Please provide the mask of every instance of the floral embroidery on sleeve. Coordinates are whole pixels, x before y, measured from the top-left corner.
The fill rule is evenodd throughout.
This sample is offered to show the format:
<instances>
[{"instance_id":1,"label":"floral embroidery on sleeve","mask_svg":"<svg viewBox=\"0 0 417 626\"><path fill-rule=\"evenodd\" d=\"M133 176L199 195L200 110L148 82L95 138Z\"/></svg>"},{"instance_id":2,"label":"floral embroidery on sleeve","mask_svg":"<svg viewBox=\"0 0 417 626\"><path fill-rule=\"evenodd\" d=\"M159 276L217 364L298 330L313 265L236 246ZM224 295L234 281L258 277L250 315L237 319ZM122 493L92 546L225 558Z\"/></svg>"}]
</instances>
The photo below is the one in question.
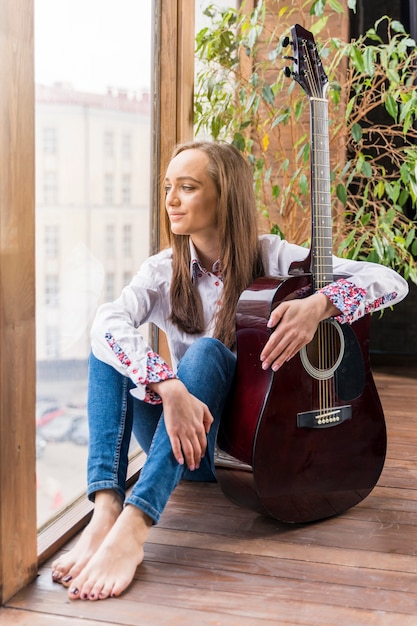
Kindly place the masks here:
<instances>
[{"instance_id":1,"label":"floral embroidery on sleeve","mask_svg":"<svg viewBox=\"0 0 417 626\"><path fill-rule=\"evenodd\" d=\"M159 395L148 387L148 383L159 382L169 379L178 378L166 362L162 358L160 355L154 352L148 352L147 355L147 367L146 365L147 375L146 380L141 377L137 380L142 384L146 385L146 392L144 401L151 404L160 404L162 401Z\"/></svg>"},{"instance_id":2,"label":"floral embroidery on sleeve","mask_svg":"<svg viewBox=\"0 0 417 626\"><path fill-rule=\"evenodd\" d=\"M390 292L392 293L385 294L372 302L367 304L365 308L365 313L371 313L376 310L382 307L389 302L394 301L397 297L397 292Z\"/></svg>"},{"instance_id":3,"label":"floral embroidery on sleeve","mask_svg":"<svg viewBox=\"0 0 417 626\"><path fill-rule=\"evenodd\" d=\"M126 355L122 349L117 343L113 336L109 333L105 333L105 338L108 344L121 363L127 367L131 366L131 361L127 355Z\"/></svg>"},{"instance_id":4,"label":"floral embroidery on sleeve","mask_svg":"<svg viewBox=\"0 0 417 626\"><path fill-rule=\"evenodd\" d=\"M151 404L159 404L162 402L160 396L148 387L148 383L157 382L178 377L160 355L150 350L145 357L147 357L146 368L146 376L141 376L138 369L131 369L131 378L134 383L145 386L145 394L144 401ZM106 333L105 337L108 344L120 362L128 369L132 364L131 360L125 353L110 333Z\"/></svg>"},{"instance_id":5,"label":"floral embroidery on sleeve","mask_svg":"<svg viewBox=\"0 0 417 626\"><path fill-rule=\"evenodd\" d=\"M341 323L351 323L355 317L355 313L366 296L366 291L344 279L341 279L320 289L319 292L327 296L335 306L342 312L336 319Z\"/></svg>"}]
</instances>

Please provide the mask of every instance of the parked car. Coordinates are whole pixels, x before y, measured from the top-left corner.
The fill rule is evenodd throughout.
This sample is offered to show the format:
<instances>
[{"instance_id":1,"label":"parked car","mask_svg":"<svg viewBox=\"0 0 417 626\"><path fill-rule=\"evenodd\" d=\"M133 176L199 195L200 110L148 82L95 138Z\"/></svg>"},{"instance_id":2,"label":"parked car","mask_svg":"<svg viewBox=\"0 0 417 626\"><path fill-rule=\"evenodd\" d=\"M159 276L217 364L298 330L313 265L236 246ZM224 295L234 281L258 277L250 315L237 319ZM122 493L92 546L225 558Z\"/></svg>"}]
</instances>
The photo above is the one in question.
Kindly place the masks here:
<instances>
[{"instance_id":1,"label":"parked car","mask_svg":"<svg viewBox=\"0 0 417 626\"><path fill-rule=\"evenodd\" d=\"M64 413L64 409L57 404L57 403L52 400L48 401L41 400L36 402L36 427L42 426L48 423Z\"/></svg>"},{"instance_id":2,"label":"parked car","mask_svg":"<svg viewBox=\"0 0 417 626\"><path fill-rule=\"evenodd\" d=\"M37 432L42 438L48 442L60 442L69 440L73 425L73 417L65 414L63 410L60 413L49 421L38 427Z\"/></svg>"},{"instance_id":3,"label":"parked car","mask_svg":"<svg viewBox=\"0 0 417 626\"><path fill-rule=\"evenodd\" d=\"M84 446L88 445L89 438L88 423L87 416L83 415L78 417L74 419L73 423L73 427L70 434L70 439L78 445L82 445Z\"/></svg>"}]
</instances>

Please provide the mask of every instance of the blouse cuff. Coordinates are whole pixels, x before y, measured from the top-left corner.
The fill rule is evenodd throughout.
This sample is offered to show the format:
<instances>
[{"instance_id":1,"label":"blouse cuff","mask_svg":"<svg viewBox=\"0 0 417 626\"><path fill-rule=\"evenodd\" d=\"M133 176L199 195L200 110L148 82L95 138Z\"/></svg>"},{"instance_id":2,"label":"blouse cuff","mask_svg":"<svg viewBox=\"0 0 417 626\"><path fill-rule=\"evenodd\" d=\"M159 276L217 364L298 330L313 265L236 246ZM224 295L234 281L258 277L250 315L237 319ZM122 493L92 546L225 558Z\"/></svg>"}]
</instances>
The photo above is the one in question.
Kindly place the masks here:
<instances>
[{"instance_id":1,"label":"blouse cuff","mask_svg":"<svg viewBox=\"0 0 417 626\"><path fill-rule=\"evenodd\" d=\"M160 355L152 351L148 351L143 357L133 364L129 356L128 356L110 333L106 333L106 341L123 368L127 370L127 374L135 384L136 388L130 390L131 395L136 398L151 404L160 404L162 400L159 395L148 387L148 383L158 382L177 377L173 371Z\"/></svg>"},{"instance_id":2,"label":"blouse cuff","mask_svg":"<svg viewBox=\"0 0 417 626\"><path fill-rule=\"evenodd\" d=\"M162 401L161 397L154 391L148 387L148 383L156 383L170 379L175 379L178 377L160 355L151 351L147 353L146 374L145 378L141 377L137 378L139 383L145 386L145 394L144 401L150 404L160 404Z\"/></svg>"},{"instance_id":3,"label":"blouse cuff","mask_svg":"<svg viewBox=\"0 0 417 626\"><path fill-rule=\"evenodd\" d=\"M339 323L351 323L356 319L357 315L354 314L359 312L359 308L366 295L366 291L345 279L340 279L318 290L319 293L323 293L342 313L335 318Z\"/></svg>"}]
</instances>

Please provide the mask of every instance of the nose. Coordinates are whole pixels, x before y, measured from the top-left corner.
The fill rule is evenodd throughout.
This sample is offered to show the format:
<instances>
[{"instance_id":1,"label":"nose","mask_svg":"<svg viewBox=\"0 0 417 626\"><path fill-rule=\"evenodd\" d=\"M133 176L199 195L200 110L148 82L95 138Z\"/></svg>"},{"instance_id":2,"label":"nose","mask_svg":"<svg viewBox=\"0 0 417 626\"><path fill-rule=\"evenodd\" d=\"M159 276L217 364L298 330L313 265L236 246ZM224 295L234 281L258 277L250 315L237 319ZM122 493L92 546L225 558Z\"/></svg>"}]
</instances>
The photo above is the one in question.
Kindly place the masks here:
<instances>
[{"instance_id":1,"label":"nose","mask_svg":"<svg viewBox=\"0 0 417 626\"><path fill-rule=\"evenodd\" d=\"M172 187L167 191L166 196L166 206L177 206L179 202L179 200L176 191L174 187Z\"/></svg>"}]
</instances>

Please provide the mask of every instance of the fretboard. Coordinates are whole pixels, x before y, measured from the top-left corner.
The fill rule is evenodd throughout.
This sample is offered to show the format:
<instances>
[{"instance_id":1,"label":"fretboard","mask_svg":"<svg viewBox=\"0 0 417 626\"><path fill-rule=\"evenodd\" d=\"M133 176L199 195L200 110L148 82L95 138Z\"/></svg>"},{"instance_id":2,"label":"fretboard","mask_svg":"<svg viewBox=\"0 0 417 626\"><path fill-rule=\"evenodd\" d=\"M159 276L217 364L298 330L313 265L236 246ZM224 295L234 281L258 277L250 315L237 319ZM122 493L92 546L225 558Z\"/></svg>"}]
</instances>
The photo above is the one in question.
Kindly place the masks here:
<instances>
[{"instance_id":1,"label":"fretboard","mask_svg":"<svg viewBox=\"0 0 417 626\"><path fill-rule=\"evenodd\" d=\"M332 246L332 227L330 181L329 146L328 129L328 104L326 99L311 97L310 101L311 123L311 212L312 226L311 267L315 290L319 289L333 281Z\"/></svg>"}]
</instances>

